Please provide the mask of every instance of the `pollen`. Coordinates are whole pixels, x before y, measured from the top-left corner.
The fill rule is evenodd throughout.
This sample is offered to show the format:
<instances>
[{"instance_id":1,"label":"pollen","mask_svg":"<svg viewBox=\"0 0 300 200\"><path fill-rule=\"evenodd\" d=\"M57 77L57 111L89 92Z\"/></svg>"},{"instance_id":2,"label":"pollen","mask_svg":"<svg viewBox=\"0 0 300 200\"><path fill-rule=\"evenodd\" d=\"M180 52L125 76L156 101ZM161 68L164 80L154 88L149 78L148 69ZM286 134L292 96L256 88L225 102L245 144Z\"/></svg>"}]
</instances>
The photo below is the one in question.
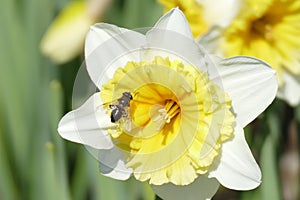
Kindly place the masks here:
<instances>
[{"instance_id":1,"label":"pollen","mask_svg":"<svg viewBox=\"0 0 300 200\"><path fill-rule=\"evenodd\" d=\"M169 124L174 117L178 114L180 113L180 108L178 104L175 101L171 100L166 100L165 106L158 105L158 107L161 107L161 108L156 109L157 106L154 105L152 108L154 111L151 115L151 120L154 122L152 123L156 123L156 130L158 131L162 130L165 125L165 124Z\"/></svg>"}]
</instances>

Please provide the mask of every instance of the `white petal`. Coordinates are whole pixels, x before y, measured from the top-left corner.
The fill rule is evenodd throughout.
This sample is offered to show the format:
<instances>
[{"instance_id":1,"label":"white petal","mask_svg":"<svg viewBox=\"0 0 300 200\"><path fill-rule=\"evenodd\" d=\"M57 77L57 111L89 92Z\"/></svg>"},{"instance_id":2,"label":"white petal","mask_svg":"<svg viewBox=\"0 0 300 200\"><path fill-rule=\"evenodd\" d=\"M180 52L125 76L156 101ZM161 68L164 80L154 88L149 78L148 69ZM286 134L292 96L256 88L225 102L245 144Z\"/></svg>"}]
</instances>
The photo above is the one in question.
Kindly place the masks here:
<instances>
[{"instance_id":1,"label":"white petal","mask_svg":"<svg viewBox=\"0 0 300 200\"><path fill-rule=\"evenodd\" d=\"M106 75L110 77L113 75L113 71L120 67L122 67L129 61L139 61L139 54L133 54L132 51L140 48L145 45L146 41L144 35L140 33L123 28L118 27L113 25L103 23L99 23L91 27L86 39L85 44L85 56L87 67L88 72L91 78L95 84L99 87L101 87L101 78ZM123 62L115 62L116 60L120 60L121 57ZM107 81L107 76L106 79L102 83ZM110 68L114 68L113 70Z\"/></svg>"},{"instance_id":2,"label":"white petal","mask_svg":"<svg viewBox=\"0 0 300 200\"><path fill-rule=\"evenodd\" d=\"M274 99L278 88L277 80L275 71L271 69L268 65L261 61L253 58L240 56L227 59L221 59L213 56L213 58L218 68L216 69L209 69L209 75L211 79L228 93L232 101L233 109L236 115L236 121L242 128L253 120L269 106Z\"/></svg>"},{"instance_id":3,"label":"white petal","mask_svg":"<svg viewBox=\"0 0 300 200\"><path fill-rule=\"evenodd\" d=\"M241 4L241 0L213 0L215 1L207 0L196 0L198 3L202 5L204 9L202 10L204 11L203 16L205 22L210 25L218 25L224 27L228 26L232 20L238 13L240 10Z\"/></svg>"},{"instance_id":4,"label":"white petal","mask_svg":"<svg viewBox=\"0 0 300 200\"><path fill-rule=\"evenodd\" d=\"M175 9L171 9L170 11L160 18L153 28L154 29L166 30L170 31L175 32L189 38L193 40L194 39L188 22L185 16L181 10L177 8L173 8Z\"/></svg>"},{"instance_id":5,"label":"white petal","mask_svg":"<svg viewBox=\"0 0 300 200\"><path fill-rule=\"evenodd\" d=\"M209 172L209 177L214 177L224 186L230 189L241 190L248 190L253 189L260 185L261 181L261 173L260 169L255 160L249 148L245 139L243 129L241 128L236 128L234 138L230 141L224 143L221 150L221 155L220 160L216 160L214 164L215 169Z\"/></svg>"},{"instance_id":6,"label":"white petal","mask_svg":"<svg viewBox=\"0 0 300 200\"><path fill-rule=\"evenodd\" d=\"M119 150L115 147L114 148L106 150L100 150L99 154L100 168L100 172L104 175L115 179L122 180L127 180L131 175L133 170L131 168L127 168L125 167L124 154Z\"/></svg>"},{"instance_id":7,"label":"white petal","mask_svg":"<svg viewBox=\"0 0 300 200\"><path fill-rule=\"evenodd\" d=\"M68 113L63 117L59 123L58 127L58 131L61 137L71 141L87 145L97 149L110 149L114 146L111 140L110 136L107 132L107 128L114 128L116 125L110 122L110 116L107 115L105 110L101 107L102 103L100 96L100 93L96 93L88 99L81 107Z\"/></svg>"},{"instance_id":8,"label":"white petal","mask_svg":"<svg viewBox=\"0 0 300 200\"><path fill-rule=\"evenodd\" d=\"M165 200L204 200L212 198L213 196L217 191L219 186L219 182L216 179L212 178L208 178L204 176L200 175L194 182L188 185L184 186L177 186L173 184L170 183L162 185L161 186L151 185L155 193L160 197Z\"/></svg>"},{"instance_id":9,"label":"white petal","mask_svg":"<svg viewBox=\"0 0 300 200\"><path fill-rule=\"evenodd\" d=\"M196 43L191 32L189 25L183 13L177 8L170 11L163 16L150 31L148 31L146 35L147 39L148 47L161 50L166 52L170 54L171 58L173 54L178 58L191 65L197 66L201 71L206 71L205 65L205 61L202 59L206 53L204 49Z\"/></svg>"},{"instance_id":10,"label":"white petal","mask_svg":"<svg viewBox=\"0 0 300 200\"><path fill-rule=\"evenodd\" d=\"M220 46L221 42L225 39L223 37L224 29L218 26L212 26L208 32L199 38L197 39L199 44L203 46L209 53L212 53L217 55L221 57L225 57L223 52Z\"/></svg>"},{"instance_id":11,"label":"white petal","mask_svg":"<svg viewBox=\"0 0 300 200\"><path fill-rule=\"evenodd\" d=\"M283 73L282 76L284 84L283 86L279 88L277 96L285 100L292 106L297 106L300 102L300 76L292 76L290 73L286 72L287 73Z\"/></svg>"}]
</instances>

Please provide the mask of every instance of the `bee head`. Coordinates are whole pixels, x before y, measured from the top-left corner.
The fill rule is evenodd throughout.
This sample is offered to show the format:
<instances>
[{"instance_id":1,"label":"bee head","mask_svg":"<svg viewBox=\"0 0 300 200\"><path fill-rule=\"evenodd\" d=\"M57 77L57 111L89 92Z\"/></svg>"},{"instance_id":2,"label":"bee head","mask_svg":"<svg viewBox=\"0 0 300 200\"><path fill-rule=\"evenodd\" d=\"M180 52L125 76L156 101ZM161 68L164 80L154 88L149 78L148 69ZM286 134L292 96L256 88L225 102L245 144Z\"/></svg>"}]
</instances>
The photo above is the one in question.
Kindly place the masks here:
<instances>
[{"instance_id":1,"label":"bee head","mask_svg":"<svg viewBox=\"0 0 300 200\"><path fill-rule=\"evenodd\" d=\"M129 92L125 92L124 91L123 96L126 97L131 100L133 99L131 93Z\"/></svg>"}]
</instances>

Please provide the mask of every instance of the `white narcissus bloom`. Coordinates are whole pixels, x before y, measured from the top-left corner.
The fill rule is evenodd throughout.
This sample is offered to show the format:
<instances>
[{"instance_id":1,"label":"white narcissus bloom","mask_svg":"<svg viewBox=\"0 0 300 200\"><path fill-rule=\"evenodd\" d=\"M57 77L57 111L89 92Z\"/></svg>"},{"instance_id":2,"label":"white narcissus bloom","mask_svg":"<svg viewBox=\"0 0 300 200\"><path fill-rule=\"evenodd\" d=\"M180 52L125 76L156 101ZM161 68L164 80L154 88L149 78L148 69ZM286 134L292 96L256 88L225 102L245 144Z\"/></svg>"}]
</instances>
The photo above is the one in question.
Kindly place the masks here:
<instances>
[{"instance_id":1,"label":"white narcissus bloom","mask_svg":"<svg viewBox=\"0 0 300 200\"><path fill-rule=\"evenodd\" d=\"M209 51L223 57L229 57L239 55L252 56L266 61L272 68L276 70L279 84L279 87L277 96L284 100L292 106L299 105L300 101L300 44L299 40L300 32L299 28L300 24L300 4L298 0L246 0L241 2L235 18L225 27L215 27L204 36L200 41L202 45L206 46Z\"/></svg>"},{"instance_id":2,"label":"white narcissus bloom","mask_svg":"<svg viewBox=\"0 0 300 200\"><path fill-rule=\"evenodd\" d=\"M209 55L195 42L186 18L179 9L172 9L159 20L154 27L145 34L102 23L92 26L87 36L85 49L87 70L92 80L100 90L89 98L82 106L66 114L59 123L58 132L62 137L71 141L84 144L99 150L100 170L102 174L116 179L125 180L132 176L141 181L148 181L157 195L165 199L209 199L214 195L220 184L230 189L249 190L257 187L261 181L261 172L245 140L243 128L260 114L273 100L277 91L277 82L275 73L265 62L249 57L238 57L223 59Z\"/></svg>"}]
</instances>

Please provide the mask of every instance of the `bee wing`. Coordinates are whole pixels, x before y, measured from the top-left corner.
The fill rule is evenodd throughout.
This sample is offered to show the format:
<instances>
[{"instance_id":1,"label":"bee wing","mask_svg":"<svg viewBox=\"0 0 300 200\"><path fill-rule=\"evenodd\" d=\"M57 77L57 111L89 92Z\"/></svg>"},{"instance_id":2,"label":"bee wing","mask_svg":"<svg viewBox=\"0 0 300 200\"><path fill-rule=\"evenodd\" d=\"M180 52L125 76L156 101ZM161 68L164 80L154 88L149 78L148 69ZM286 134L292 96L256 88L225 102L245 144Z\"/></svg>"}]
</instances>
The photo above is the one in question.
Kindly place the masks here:
<instances>
[{"instance_id":1,"label":"bee wing","mask_svg":"<svg viewBox=\"0 0 300 200\"><path fill-rule=\"evenodd\" d=\"M125 117L121 118L119 121L121 122L119 123L122 129L127 131L130 132L132 128L132 123L130 118L123 118Z\"/></svg>"},{"instance_id":2,"label":"bee wing","mask_svg":"<svg viewBox=\"0 0 300 200\"><path fill-rule=\"evenodd\" d=\"M132 127L132 123L130 113L130 109L131 108L127 107L125 109L124 107L123 115L121 119L120 120L120 124L124 130L131 131Z\"/></svg>"}]
</instances>

